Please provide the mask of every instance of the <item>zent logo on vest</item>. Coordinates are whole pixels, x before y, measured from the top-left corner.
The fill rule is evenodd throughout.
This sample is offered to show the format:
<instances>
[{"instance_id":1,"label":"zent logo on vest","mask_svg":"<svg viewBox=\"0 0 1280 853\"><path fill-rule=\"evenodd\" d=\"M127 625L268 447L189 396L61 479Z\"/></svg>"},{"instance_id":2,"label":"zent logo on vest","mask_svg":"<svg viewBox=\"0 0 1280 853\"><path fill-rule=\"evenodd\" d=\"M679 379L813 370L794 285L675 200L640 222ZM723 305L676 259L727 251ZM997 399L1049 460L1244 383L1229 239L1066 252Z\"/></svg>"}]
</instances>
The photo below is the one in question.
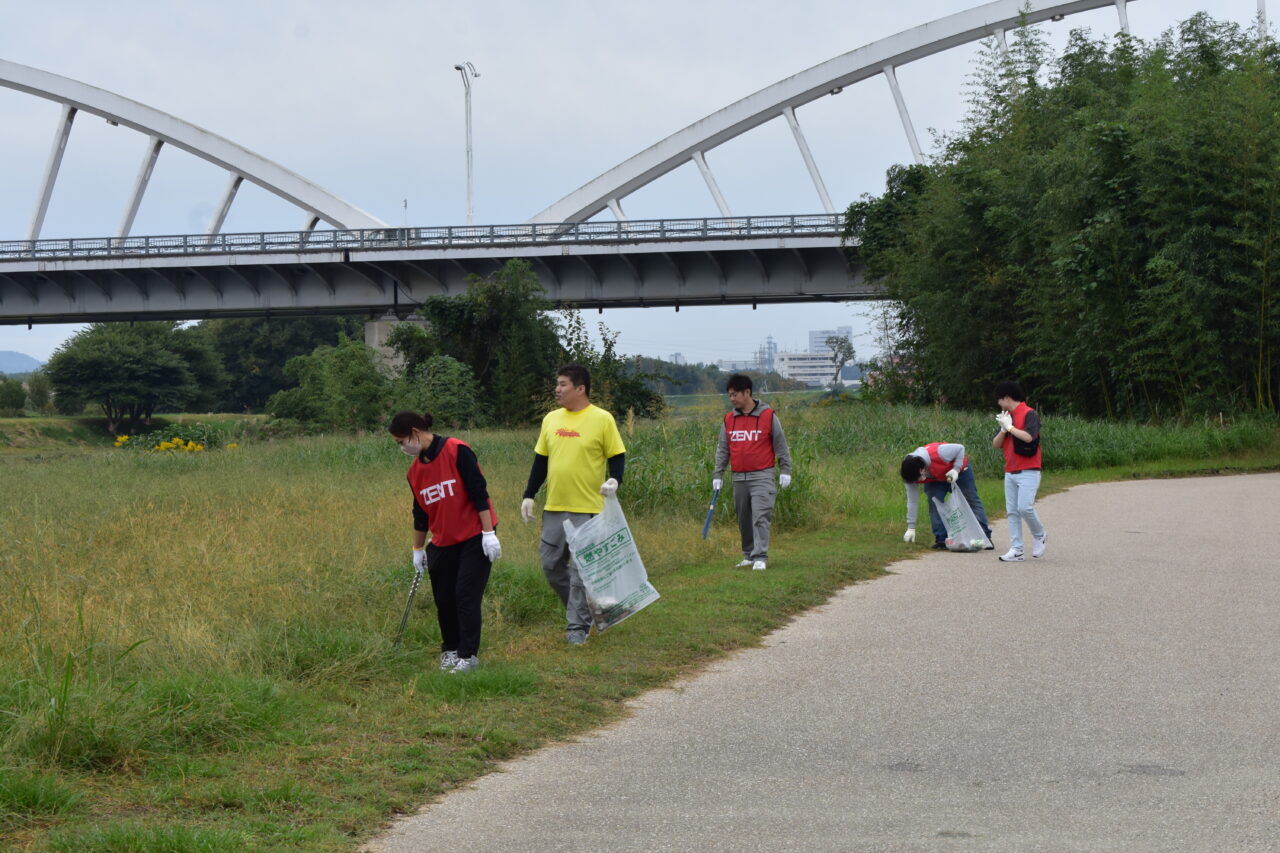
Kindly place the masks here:
<instances>
[{"instance_id":1,"label":"zent logo on vest","mask_svg":"<svg viewBox=\"0 0 1280 853\"><path fill-rule=\"evenodd\" d=\"M458 481L455 479L449 479L437 484L434 484L420 490L420 494L424 505L430 505L447 497L452 497L454 494L454 484Z\"/></svg>"},{"instance_id":2,"label":"zent logo on vest","mask_svg":"<svg viewBox=\"0 0 1280 853\"><path fill-rule=\"evenodd\" d=\"M731 430L729 433L729 441L735 442L744 441L753 441L758 440L763 433L763 430Z\"/></svg>"}]
</instances>

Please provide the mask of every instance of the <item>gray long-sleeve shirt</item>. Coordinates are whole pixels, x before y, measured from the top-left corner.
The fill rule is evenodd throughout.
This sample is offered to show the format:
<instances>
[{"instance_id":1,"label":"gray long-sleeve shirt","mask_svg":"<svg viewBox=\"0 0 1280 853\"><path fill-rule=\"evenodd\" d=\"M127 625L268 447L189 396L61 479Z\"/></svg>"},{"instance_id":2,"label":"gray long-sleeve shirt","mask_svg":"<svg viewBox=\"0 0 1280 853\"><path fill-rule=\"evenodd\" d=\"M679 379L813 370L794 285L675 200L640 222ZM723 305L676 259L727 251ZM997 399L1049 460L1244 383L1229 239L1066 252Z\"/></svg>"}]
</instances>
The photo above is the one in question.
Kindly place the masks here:
<instances>
[{"instance_id":1,"label":"gray long-sleeve shirt","mask_svg":"<svg viewBox=\"0 0 1280 853\"><path fill-rule=\"evenodd\" d=\"M790 475L792 466L790 452L780 420L775 410L771 427L772 445L779 473ZM721 479L729 462L729 451L727 431L722 423L716 451L713 479ZM746 472L733 472L732 480L745 480L760 479L773 476L771 468L760 471ZM761 400L755 400L755 404L751 411L738 414L757 417L765 405Z\"/></svg>"},{"instance_id":2,"label":"gray long-sleeve shirt","mask_svg":"<svg viewBox=\"0 0 1280 853\"><path fill-rule=\"evenodd\" d=\"M951 467L958 472L964 469L965 448L962 444L952 443L943 443L938 446L938 455L942 460L952 463ZM905 483L907 506L907 528L914 528L917 523L920 487L920 482L914 483ZM923 459L926 463L925 473L928 473L928 466L932 461L927 450L922 446L912 451L908 456L915 456Z\"/></svg>"}]
</instances>

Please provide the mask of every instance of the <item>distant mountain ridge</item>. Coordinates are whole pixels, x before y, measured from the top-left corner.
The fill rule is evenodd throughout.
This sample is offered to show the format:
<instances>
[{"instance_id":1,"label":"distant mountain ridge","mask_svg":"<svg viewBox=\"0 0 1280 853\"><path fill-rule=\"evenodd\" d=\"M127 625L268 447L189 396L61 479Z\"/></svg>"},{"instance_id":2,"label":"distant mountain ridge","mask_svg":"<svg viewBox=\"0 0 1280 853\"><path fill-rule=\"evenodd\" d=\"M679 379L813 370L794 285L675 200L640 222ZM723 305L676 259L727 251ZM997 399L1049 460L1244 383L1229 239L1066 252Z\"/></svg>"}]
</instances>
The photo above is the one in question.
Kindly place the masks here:
<instances>
[{"instance_id":1,"label":"distant mountain ridge","mask_svg":"<svg viewBox=\"0 0 1280 853\"><path fill-rule=\"evenodd\" d=\"M0 373L9 374L28 373L41 367L44 363L23 353L12 351L0 351Z\"/></svg>"}]
</instances>

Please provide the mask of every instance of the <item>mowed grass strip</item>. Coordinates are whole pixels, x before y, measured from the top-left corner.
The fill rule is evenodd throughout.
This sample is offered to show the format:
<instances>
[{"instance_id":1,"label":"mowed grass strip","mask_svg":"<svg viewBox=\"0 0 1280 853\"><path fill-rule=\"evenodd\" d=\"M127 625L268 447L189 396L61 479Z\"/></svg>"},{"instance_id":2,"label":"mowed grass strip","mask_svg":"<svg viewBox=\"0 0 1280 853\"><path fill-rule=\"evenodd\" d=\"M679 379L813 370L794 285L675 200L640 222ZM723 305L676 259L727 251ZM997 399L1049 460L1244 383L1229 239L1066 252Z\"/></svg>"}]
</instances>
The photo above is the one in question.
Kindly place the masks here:
<instances>
[{"instance_id":1,"label":"mowed grass strip","mask_svg":"<svg viewBox=\"0 0 1280 853\"><path fill-rule=\"evenodd\" d=\"M624 712L626 699L694 672L709 660L746 646L847 583L875 576L892 560L922 551L902 544L903 489L895 470L902 453L933 439L967 443L989 511L1004 504L990 414L853 404L823 407L797 403L780 408L797 462L795 486L781 494L768 572L737 571L737 530L725 494L710 539L701 540L718 418L712 415L639 425L628 437L628 475L620 492L660 601L578 649L563 643L563 616L537 565L538 526L519 524L517 508L531 458L533 430L468 433L495 495L504 550L486 597L482 670L462 678L437 671L438 631L425 587L400 649L390 645L409 581L410 497L404 478L406 461L385 436L315 438L248 444L237 450L175 456L114 450L11 461L2 469L15 485L0 494L0 571L10 590L0 605L0 843L19 850L350 850L388 819L489 770L495 762L603 724ZM1161 428L1046 417L1046 491L1084 480L1267 468L1280 464L1276 423L1259 419Z\"/></svg>"}]
</instances>

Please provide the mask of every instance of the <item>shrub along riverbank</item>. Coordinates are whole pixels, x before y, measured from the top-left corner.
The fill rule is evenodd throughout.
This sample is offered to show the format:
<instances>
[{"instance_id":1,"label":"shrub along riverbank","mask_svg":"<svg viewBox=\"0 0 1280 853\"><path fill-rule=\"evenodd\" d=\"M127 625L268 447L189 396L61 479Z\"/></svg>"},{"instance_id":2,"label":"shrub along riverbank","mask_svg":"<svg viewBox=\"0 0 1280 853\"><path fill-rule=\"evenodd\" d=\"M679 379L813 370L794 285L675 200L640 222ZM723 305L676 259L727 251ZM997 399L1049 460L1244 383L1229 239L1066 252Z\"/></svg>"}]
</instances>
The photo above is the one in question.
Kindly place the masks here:
<instances>
[{"instance_id":1,"label":"shrub along riverbank","mask_svg":"<svg viewBox=\"0 0 1280 853\"><path fill-rule=\"evenodd\" d=\"M970 447L984 502L999 508L1002 492L991 414L848 403L825 407L796 404L781 411L796 461L795 485L781 495L769 571L735 571L737 530L724 500L709 541L698 538L707 501L717 421L709 416L625 427L629 468L620 495L661 601L579 649L566 646L558 605L537 568L537 527L519 523L517 509L531 457L533 430L468 433L492 486L504 550L486 597L482 670L462 678L436 672L438 634L428 595L421 595L401 650L390 646L409 578L410 510L404 458L386 436L312 438L253 443L181 455L112 448L4 460L9 487L0 498L0 571L9 592L0 602L0 839L17 850L346 850L375 832L386 818L487 771L493 762L599 725L622 712L624 699L693 671L710 659L746 645L848 582L875 576L888 562L923 550L902 544L902 487L895 470L903 453L931 439L960 440ZM1256 419L1158 428L1049 417L1045 421L1046 489L1091 479L1280 467L1276 423Z\"/></svg>"}]
</instances>

